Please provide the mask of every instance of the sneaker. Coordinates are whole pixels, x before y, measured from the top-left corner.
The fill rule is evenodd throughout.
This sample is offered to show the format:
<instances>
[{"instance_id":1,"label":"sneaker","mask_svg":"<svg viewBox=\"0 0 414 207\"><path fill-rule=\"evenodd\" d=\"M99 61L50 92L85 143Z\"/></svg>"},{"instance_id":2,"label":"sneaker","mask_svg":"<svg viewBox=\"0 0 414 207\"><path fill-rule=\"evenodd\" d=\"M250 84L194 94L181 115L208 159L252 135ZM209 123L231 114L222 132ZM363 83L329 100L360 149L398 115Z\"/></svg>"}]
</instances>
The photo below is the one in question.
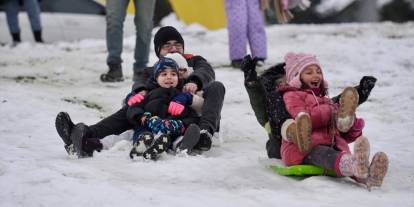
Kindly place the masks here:
<instances>
[{"instance_id":1,"label":"sneaker","mask_svg":"<svg viewBox=\"0 0 414 207\"><path fill-rule=\"evenodd\" d=\"M307 113L299 113L298 115L293 122L284 127L282 125L282 133L284 132L283 128L286 128L286 134L285 136L288 141L292 142L298 147L300 152L304 154L308 154L312 149L311 138L312 129L312 125L310 117Z\"/></svg>"},{"instance_id":2,"label":"sneaker","mask_svg":"<svg viewBox=\"0 0 414 207\"><path fill-rule=\"evenodd\" d=\"M349 131L353 124L355 119L355 113L359 98L358 93L356 89L352 87L349 87L345 88L341 95L340 100L340 105L336 115L336 123L337 129L341 132L345 133Z\"/></svg>"},{"instance_id":3,"label":"sneaker","mask_svg":"<svg viewBox=\"0 0 414 207\"><path fill-rule=\"evenodd\" d=\"M81 123L74 125L72 132L70 136L70 138L73 144L73 149L76 154L78 158L91 157L93 153L93 151L91 152L86 152L83 150L84 146L86 143L86 139L88 128L85 124Z\"/></svg>"},{"instance_id":4,"label":"sneaker","mask_svg":"<svg viewBox=\"0 0 414 207\"><path fill-rule=\"evenodd\" d=\"M178 142L173 144L173 149L175 149L175 151L179 153L182 152L190 153L194 147L198 142L200 138L200 129L198 125L194 124L190 124L186 130L181 140L177 139Z\"/></svg>"},{"instance_id":5,"label":"sneaker","mask_svg":"<svg viewBox=\"0 0 414 207\"><path fill-rule=\"evenodd\" d=\"M157 138L156 138L153 144L143 153L143 157L146 159L157 160L157 159L159 155L160 154L164 152L168 149L170 141L170 139L169 135L163 134L162 134Z\"/></svg>"},{"instance_id":6,"label":"sneaker","mask_svg":"<svg viewBox=\"0 0 414 207\"><path fill-rule=\"evenodd\" d=\"M383 152L377 152L373 157L371 164L369 168L369 173L366 184L369 191L373 187L380 187L387 172L389 163L387 155Z\"/></svg>"},{"instance_id":7,"label":"sneaker","mask_svg":"<svg viewBox=\"0 0 414 207\"><path fill-rule=\"evenodd\" d=\"M206 151L210 150L210 149L212 145L212 136L208 130L203 129L203 130L200 131L200 137L198 143L193 147L197 149L198 149L202 151Z\"/></svg>"},{"instance_id":8,"label":"sneaker","mask_svg":"<svg viewBox=\"0 0 414 207\"><path fill-rule=\"evenodd\" d=\"M370 145L368 139L365 137L361 136L355 141L354 146L353 160L354 170L354 176L358 178L362 178L363 179L368 177L369 158L370 150Z\"/></svg>"},{"instance_id":9,"label":"sneaker","mask_svg":"<svg viewBox=\"0 0 414 207\"><path fill-rule=\"evenodd\" d=\"M101 75L100 78L102 82L120 82L124 80L123 78L122 67L120 64L116 64L112 65L109 65L109 70L108 72Z\"/></svg>"},{"instance_id":10,"label":"sneaker","mask_svg":"<svg viewBox=\"0 0 414 207\"><path fill-rule=\"evenodd\" d=\"M129 155L131 159L134 159L134 156L142 156L145 151L154 143L154 135L150 132L143 132L143 133L139 135L137 141L135 141Z\"/></svg>"},{"instance_id":11,"label":"sneaker","mask_svg":"<svg viewBox=\"0 0 414 207\"><path fill-rule=\"evenodd\" d=\"M65 145L65 148L69 155L70 153L71 155L70 151L72 151L69 146L72 145L72 142L70 138L71 133L74 126L74 124L71 119L68 113L64 112L59 112L55 120L55 127L59 135L63 141Z\"/></svg>"}]
</instances>

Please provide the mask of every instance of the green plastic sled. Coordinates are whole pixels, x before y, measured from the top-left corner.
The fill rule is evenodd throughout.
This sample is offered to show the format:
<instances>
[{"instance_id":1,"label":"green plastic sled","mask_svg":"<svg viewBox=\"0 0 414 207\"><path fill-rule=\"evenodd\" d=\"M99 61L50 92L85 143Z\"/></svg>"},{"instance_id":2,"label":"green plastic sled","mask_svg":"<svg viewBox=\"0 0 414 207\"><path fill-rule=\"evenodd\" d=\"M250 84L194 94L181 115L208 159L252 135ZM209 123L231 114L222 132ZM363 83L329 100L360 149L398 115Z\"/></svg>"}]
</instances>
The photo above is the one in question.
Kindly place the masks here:
<instances>
[{"instance_id":1,"label":"green plastic sled","mask_svg":"<svg viewBox=\"0 0 414 207\"><path fill-rule=\"evenodd\" d=\"M304 177L322 175L336 177L336 173L332 170L326 169L318 166L312 165L299 165L287 166L271 165L270 168L276 173L280 175L287 176L295 176Z\"/></svg>"}]
</instances>

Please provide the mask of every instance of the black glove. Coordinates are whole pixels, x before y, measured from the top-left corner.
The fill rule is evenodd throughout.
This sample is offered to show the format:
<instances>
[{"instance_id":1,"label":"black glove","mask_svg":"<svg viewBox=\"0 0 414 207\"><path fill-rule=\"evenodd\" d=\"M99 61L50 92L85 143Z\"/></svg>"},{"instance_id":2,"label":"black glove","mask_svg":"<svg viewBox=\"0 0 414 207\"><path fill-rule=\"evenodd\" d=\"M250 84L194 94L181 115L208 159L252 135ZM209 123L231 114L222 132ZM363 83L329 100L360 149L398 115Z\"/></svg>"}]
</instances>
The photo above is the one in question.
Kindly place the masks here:
<instances>
[{"instance_id":1,"label":"black glove","mask_svg":"<svg viewBox=\"0 0 414 207\"><path fill-rule=\"evenodd\" d=\"M258 59L256 57L252 59L250 55L246 55L243 59L240 67L243 72L244 72L245 84L247 86L249 86L253 84L257 81L257 77L256 66Z\"/></svg>"},{"instance_id":2,"label":"black glove","mask_svg":"<svg viewBox=\"0 0 414 207\"><path fill-rule=\"evenodd\" d=\"M357 86L356 87L359 97L359 103L357 104L360 104L366 101L368 98L370 94L370 93L375 86L375 84L377 80L375 77L371 76L363 76L361 80L360 79L360 84Z\"/></svg>"}]
</instances>

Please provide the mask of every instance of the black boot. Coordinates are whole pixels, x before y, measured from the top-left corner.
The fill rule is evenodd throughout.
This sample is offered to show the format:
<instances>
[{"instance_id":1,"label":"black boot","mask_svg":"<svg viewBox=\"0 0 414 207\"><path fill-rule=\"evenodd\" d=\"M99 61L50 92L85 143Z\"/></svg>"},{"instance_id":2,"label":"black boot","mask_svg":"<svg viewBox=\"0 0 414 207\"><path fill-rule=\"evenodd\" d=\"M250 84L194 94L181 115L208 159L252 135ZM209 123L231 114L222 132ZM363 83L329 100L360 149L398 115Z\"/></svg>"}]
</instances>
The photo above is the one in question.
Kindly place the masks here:
<instances>
[{"instance_id":1,"label":"black boot","mask_svg":"<svg viewBox=\"0 0 414 207\"><path fill-rule=\"evenodd\" d=\"M40 31L33 31L34 38L37 43L43 43L42 34L42 32Z\"/></svg>"},{"instance_id":2,"label":"black boot","mask_svg":"<svg viewBox=\"0 0 414 207\"><path fill-rule=\"evenodd\" d=\"M21 42L21 40L20 33L13 33L11 34L12 36L13 44L14 46Z\"/></svg>"},{"instance_id":3,"label":"black boot","mask_svg":"<svg viewBox=\"0 0 414 207\"><path fill-rule=\"evenodd\" d=\"M142 132L138 137L136 141L134 141L133 146L129 154L131 159L134 159L135 156L142 156L145 151L154 144L154 135L150 132Z\"/></svg>"},{"instance_id":4,"label":"black boot","mask_svg":"<svg viewBox=\"0 0 414 207\"><path fill-rule=\"evenodd\" d=\"M101 75L100 78L102 82L119 82L124 80L123 77L122 68L121 64L109 64L109 70L108 72Z\"/></svg>"},{"instance_id":5,"label":"black boot","mask_svg":"<svg viewBox=\"0 0 414 207\"><path fill-rule=\"evenodd\" d=\"M157 160L159 155L167 150L170 144L170 139L169 135L163 134L156 138L155 140L151 147L150 147L143 153L143 157L146 159Z\"/></svg>"},{"instance_id":6,"label":"black boot","mask_svg":"<svg viewBox=\"0 0 414 207\"><path fill-rule=\"evenodd\" d=\"M198 125L194 124L190 124L186 130L183 137L179 142L180 143L175 143L176 145L176 152L181 153L179 152L184 152L188 154L191 153L191 152L195 145L199 142L200 136L200 129Z\"/></svg>"},{"instance_id":7,"label":"black boot","mask_svg":"<svg viewBox=\"0 0 414 207\"><path fill-rule=\"evenodd\" d=\"M70 138L71 133L74 126L74 124L71 119L68 113L64 112L60 112L56 117L55 123L55 127L59 135L63 141L64 142L66 151L70 154L72 153L71 151L70 145L72 145L72 142Z\"/></svg>"},{"instance_id":8,"label":"black boot","mask_svg":"<svg viewBox=\"0 0 414 207\"><path fill-rule=\"evenodd\" d=\"M200 137L198 142L194 147L194 148L202 151L206 151L210 150L210 149L212 145L212 134L207 130L204 129L200 131Z\"/></svg>"},{"instance_id":9,"label":"black boot","mask_svg":"<svg viewBox=\"0 0 414 207\"><path fill-rule=\"evenodd\" d=\"M93 155L93 151L88 150L88 152L84 150L86 148L88 132L89 130L88 126L82 123L77 123L73 128L70 138L73 144L73 149L78 157L79 158L90 157Z\"/></svg>"}]
</instances>

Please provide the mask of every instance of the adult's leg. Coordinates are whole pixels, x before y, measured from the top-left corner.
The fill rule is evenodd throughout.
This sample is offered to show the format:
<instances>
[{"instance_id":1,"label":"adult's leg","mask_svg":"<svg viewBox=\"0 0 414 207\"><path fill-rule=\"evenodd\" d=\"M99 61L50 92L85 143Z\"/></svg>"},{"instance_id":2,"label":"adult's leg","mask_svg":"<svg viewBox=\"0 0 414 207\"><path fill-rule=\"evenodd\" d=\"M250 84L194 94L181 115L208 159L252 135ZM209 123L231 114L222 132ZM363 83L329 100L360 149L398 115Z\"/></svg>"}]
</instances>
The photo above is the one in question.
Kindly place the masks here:
<instances>
[{"instance_id":1,"label":"adult's leg","mask_svg":"<svg viewBox=\"0 0 414 207\"><path fill-rule=\"evenodd\" d=\"M215 81L208 85L203 89L204 93L203 92L204 103L202 109L202 115L200 119L199 125L201 130L207 130L212 135L218 128L219 121L221 116L221 112L223 104L225 92L225 87L221 82Z\"/></svg>"},{"instance_id":2,"label":"adult's leg","mask_svg":"<svg viewBox=\"0 0 414 207\"><path fill-rule=\"evenodd\" d=\"M111 115L105 118L99 122L93 125L89 125L89 130L88 137L101 139L109 135L118 135L128 130L133 129L133 127L129 122L126 116L126 114L128 107L123 107L118 111Z\"/></svg>"},{"instance_id":3,"label":"adult's leg","mask_svg":"<svg viewBox=\"0 0 414 207\"><path fill-rule=\"evenodd\" d=\"M39 5L37 0L24 0L24 5L28 15L31 26L33 32L41 32L42 28L41 24L40 11Z\"/></svg>"},{"instance_id":4,"label":"adult's leg","mask_svg":"<svg viewBox=\"0 0 414 207\"><path fill-rule=\"evenodd\" d=\"M5 2L5 9L8 26L14 42L20 42L20 29L18 19L19 5L18 0L9 0Z\"/></svg>"},{"instance_id":5,"label":"adult's leg","mask_svg":"<svg viewBox=\"0 0 414 207\"><path fill-rule=\"evenodd\" d=\"M246 55L247 33L247 0L225 0L225 7L227 20L227 24L229 39L229 51L231 60L240 60Z\"/></svg>"},{"instance_id":6,"label":"adult's leg","mask_svg":"<svg viewBox=\"0 0 414 207\"><path fill-rule=\"evenodd\" d=\"M266 111L265 100L265 93L263 88L258 81L248 86L246 85L245 84L245 88L249 97L250 104L254 112L256 118L260 125L264 126L268 121L268 115Z\"/></svg>"},{"instance_id":7,"label":"adult's leg","mask_svg":"<svg viewBox=\"0 0 414 207\"><path fill-rule=\"evenodd\" d=\"M267 57L266 36L265 29L264 16L262 11L260 8L260 1L247 1L247 11L248 16L247 21L247 34L251 52L253 57L257 57L261 59L266 59Z\"/></svg>"},{"instance_id":8,"label":"adult's leg","mask_svg":"<svg viewBox=\"0 0 414 207\"><path fill-rule=\"evenodd\" d=\"M127 7L130 0L107 0L106 3L107 14L106 15L106 43L108 52L107 61L108 66L115 65L121 65L122 62L121 55L123 47L123 24L125 19Z\"/></svg>"},{"instance_id":9,"label":"adult's leg","mask_svg":"<svg viewBox=\"0 0 414 207\"><path fill-rule=\"evenodd\" d=\"M151 39L151 33L153 26L153 18L155 6L155 0L134 0L135 8L135 14L134 21L136 29L136 42L134 55L135 61L133 67L134 77L133 75L134 82L141 69L142 70L145 68L148 62L149 54Z\"/></svg>"}]
</instances>

